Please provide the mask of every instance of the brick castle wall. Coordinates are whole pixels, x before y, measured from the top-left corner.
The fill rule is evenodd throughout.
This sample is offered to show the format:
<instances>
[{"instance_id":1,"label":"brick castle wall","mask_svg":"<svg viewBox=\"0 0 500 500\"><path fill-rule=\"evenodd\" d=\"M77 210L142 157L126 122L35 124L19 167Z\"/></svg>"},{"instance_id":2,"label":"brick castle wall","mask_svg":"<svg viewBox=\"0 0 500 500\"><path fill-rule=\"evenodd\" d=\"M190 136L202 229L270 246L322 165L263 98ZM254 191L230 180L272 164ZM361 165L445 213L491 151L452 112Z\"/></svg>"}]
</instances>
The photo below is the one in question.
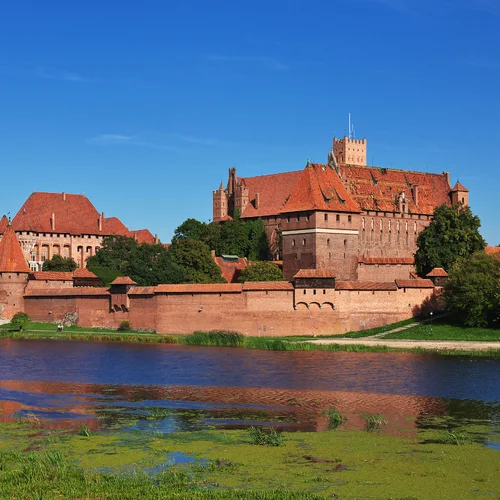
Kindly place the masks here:
<instances>
[{"instance_id":1,"label":"brick castle wall","mask_svg":"<svg viewBox=\"0 0 500 500\"><path fill-rule=\"evenodd\" d=\"M357 291L351 290L320 289L316 290L307 289L269 290L211 293L155 293L147 295L130 294L128 310L114 310L111 295L39 296L29 295L25 297L25 312L36 321L59 321L67 313L78 312L78 325L84 327L104 327L117 328L123 320L129 320L132 328L154 330L160 334L189 334L195 331L232 330L248 335L278 336L295 335L319 335L336 334L379 326L412 317L417 308L435 292L433 288L408 289L390 291L370 290Z\"/></svg>"}]
</instances>

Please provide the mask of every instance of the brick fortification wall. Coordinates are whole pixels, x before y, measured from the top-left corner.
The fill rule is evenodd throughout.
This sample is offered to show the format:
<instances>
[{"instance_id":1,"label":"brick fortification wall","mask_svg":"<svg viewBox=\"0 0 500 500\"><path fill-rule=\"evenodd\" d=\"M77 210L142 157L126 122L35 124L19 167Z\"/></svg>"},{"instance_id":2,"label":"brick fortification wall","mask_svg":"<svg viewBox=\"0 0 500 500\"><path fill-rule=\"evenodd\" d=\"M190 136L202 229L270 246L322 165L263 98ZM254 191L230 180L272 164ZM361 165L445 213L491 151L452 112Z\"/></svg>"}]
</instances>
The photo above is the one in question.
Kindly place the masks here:
<instances>
[{"instance_id":1,"label":"brick fortification wall","mask_svg":"<svg viewBox=\"0 0 500 500\"><path fill-rule=\"evenodd\" d=\"M117 310L112 307L113 297L106 289L89 289L29 291L24 298L26 313L36 321L59 321L67 313L78 312L78 325L84 327L106 327L117 328L123 320L129 320L132 328L154 330L160 334L189 334L195 331L232 330L248 335L278 336L293 335L317 335L336 334L379 326L412 317L423 301L433 295L435 289L431 286L414 288L397 287L395 283L363 284L364 289L348 289L339 282L337 289L294 289L290 283L261 283L247 287L240 285L163 285L151 287L144 291L139 287L131 287L128 307Z\"/></svg>"}]
</instances>

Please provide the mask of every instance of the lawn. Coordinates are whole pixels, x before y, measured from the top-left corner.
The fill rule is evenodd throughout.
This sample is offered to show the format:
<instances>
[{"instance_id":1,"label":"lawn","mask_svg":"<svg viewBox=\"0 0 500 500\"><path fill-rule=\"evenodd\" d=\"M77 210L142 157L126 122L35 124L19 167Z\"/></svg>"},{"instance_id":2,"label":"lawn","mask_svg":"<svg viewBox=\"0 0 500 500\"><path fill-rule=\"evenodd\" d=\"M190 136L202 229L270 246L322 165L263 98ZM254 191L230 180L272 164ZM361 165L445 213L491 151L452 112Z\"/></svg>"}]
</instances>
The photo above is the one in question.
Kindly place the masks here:
<instances>
[{"instance_id":1,"label":"lawn","mask_svg":"<svg viewBox=\"0 0 500 500\"><path fill-rule=\"evenodd\" d=\"M420 324L410 328L383 336L383 339L397 339L420 340L441 340L464 341L500 341L500 329L465 327L453 324L448 317L433 321L432 323Z\"/></svg>"}]
</instances>

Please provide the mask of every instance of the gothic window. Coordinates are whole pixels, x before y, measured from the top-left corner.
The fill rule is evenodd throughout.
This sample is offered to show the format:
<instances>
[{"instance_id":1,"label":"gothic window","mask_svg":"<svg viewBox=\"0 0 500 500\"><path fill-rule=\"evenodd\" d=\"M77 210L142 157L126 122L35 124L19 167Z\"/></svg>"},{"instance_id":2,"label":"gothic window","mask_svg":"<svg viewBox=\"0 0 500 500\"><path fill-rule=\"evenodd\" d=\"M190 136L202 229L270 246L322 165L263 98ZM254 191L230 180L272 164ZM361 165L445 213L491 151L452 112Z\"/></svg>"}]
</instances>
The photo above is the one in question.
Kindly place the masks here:
<instances>
[{"instance_id":1,"label":"gothic window","mask_svg":"<svg viewBox=\"0 0 500 500\"><path fill-rule=\"evenodd\" d=\"M324 216L324 221L328 221L328 214L325 213Z\"/></svg>"}]
</instances>

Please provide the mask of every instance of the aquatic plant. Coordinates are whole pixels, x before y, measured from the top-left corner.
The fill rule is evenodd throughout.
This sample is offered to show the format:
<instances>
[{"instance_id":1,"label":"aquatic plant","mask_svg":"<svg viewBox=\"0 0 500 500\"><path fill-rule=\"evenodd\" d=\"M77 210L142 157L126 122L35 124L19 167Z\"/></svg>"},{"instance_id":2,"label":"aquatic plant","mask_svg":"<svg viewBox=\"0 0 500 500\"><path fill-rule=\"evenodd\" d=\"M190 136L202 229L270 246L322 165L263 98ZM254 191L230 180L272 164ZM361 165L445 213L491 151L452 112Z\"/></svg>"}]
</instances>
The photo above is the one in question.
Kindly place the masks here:
<instances>
[{"instance_id":1,"label":"aquatic plant","mask_svg":"<svg viewBox=\"0 0 500 500\"><path fill-rule=\"evenodd\" d=\"M169 409L165 408L151 407L153 408L147 408L146 410L148 413L147 420L161 420L171 415L171 413Z\"/></svg>"},{"instance_id":2,"label":"aquatic plant","mask_svg":"<svg viewBox=\"0 0 500 500\"><path fill-rule=\"evenodd\" d=\"M91 432L88 426L84 424L80 424L78 429L78 433L80 436L89 437L91 436Z\"/></svg>"},{"instance_id":3,"label":"aquatic plant","mask_svg":"<svg viewBox=\"0 0 500 500\"><path fill-rule=\"evenodd\" d=\"M184 336L179 339L182 343L189 345L212 346L241 347L244 345L245 337L241 334L233 331L215 330L207 332L195 332L191 335Z\"/></svg>"},{"instance_id":4,"label":"aquatic plant","mask_svg":"<svg viewBox=\"0 0 500 500\"><path fill-rule=\"evenodd\" d=\"M448 429L443 432L443 436L441 442L445 444L458 445L464 445L472 443L473 441L472 437L466 432L457 430L453 431Z\"/></svg>"},{"instance_id":5,"label":"aquatic plant","mask_svg":"<svg viewBox=\"0 0 500 500\"><path fill-rule=\"evenodd\" d=\"M247 429L250 439L251 443L256 445L279 446L283 446L285 441L284 437L282 433L278 433L273 427L268 430L261 427L252 426Z\"/></svg>"},{"instance_id":6,"label":"aquatic plant","mask_svg":"<svg viewBox=\"0 0 500 500\"><path fill-rule=\"evenodd\" d=\"M365 431L380 431L382 427L388 423L381 415L377 413L377 414L364 413L361 415L365 422Z\"/></svg>"},{"instance_id":7,"label":"aquatic plant","mask_svg":"<svg viewBox=\"0 0 500 500\"><path fill-rule=\"evenodd\" d=\"M129 331L130 329L130 323L128 320L124 320L122 321L121 322L119 328L118 326L118 331Z\"/></svg>"},{"instance_id":8,"label":"aquatic plant","mask_svg":"<svg viewBox=\"0 0 500 500\"><path fill-rule=\"evenodd\" d=\"M338 428L342 423L347 421L347 417L341 414L335 407L332 406L324 409L322 413L323 415L327 415L329 423L327 428L334 430Z\"/></svg>"}]
</instances>

